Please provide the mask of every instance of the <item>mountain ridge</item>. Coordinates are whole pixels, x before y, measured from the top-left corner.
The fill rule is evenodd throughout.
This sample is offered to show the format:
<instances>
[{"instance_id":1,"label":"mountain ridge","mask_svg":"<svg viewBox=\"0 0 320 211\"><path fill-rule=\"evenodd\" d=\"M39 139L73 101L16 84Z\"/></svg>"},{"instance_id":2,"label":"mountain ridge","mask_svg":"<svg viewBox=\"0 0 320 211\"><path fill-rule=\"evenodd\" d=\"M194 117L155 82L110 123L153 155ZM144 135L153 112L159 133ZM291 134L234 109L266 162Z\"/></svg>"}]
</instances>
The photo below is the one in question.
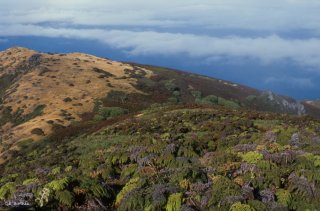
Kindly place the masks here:
<instances>
[{"instance_id":1,"label":"mountain ridge","mask_svg":"<svg viewBox=\"0 0 320 211\"><path fill-rule=\"evenodd\" d=\"M14 47L0 52L0 139L2 143L0 147L0 154L4 152L9 148L14 149L19 141L28 139L39 140L51 134L59 127L67 127L74 122L82 121L83 117L92 115L101 107L124 107L130 111L143 109L155 103L218 104L235 108L244 107L258 110L301 115L310 114L315 117L320 117L320 108L310 103L301 103L289 97L280 96L270 92L261 91L242 85L193 73L189 73L161 67L131 63L112 61L108 59L81 53L62 54L58 53L43 53L20 47Z\"/></svg>"},{"instance_id":2,"label":"mountain ridge","mask_svg":"<svg viewBox=\"0 0 320 211\"><path fill-rule=\"evenodd\" d=\"M0 209L11 210L144 210L148 211L165 210L178 211L223 210L315 210L319 207L320 187L320 121L315 118L319 113L318 102L299 102L287 97L222 80L161 67L113 61L80 53L61 54L55 53L42 53L22 48L14 48L0 54Z\"/></svg>"}]
</instances>

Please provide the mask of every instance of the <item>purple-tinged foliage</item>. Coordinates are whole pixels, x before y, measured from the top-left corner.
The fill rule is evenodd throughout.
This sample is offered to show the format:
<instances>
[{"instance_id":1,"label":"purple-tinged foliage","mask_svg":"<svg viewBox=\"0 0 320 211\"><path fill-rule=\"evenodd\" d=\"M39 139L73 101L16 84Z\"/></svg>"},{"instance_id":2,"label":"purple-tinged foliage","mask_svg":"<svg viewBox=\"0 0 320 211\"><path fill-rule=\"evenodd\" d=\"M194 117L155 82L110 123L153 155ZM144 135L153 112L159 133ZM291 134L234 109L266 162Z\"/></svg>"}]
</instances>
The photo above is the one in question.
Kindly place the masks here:
<instances>
[{"instance_id":1,"label":"purple-tinged foliage","mask_svg":"<svg viewBox=\"0 0 320 211\"><path fill-rule=\"evenodd\" d=\"M244 185L243 185L241 189L242 195L244 198L245 199L247 200L254 199L254 188L249 185L250 184L246 184Z\"/></svg>"},{"instance_id":2,"label":"purple-tinged foliage","mask_svg":"<svg viewBox=\"0 0 320 211\"><path fill-rule=\"evenodd\" d=\"M247 173L250 172L255 172L257 171L257 167L256 164L242 163L241 164L240 168L236 170L233 174L234 176L238 175L242 175Z\"/></svg>"},{"instance_id":3,"label":"purple-tinged foliage","mask_svg":"<svg viewBox=\"0 0 320 211\"><path fill-rule=\"evenodd\" d=\"M300 143L300 134L299 133L295 133L291 136L290 143L289 141L290 145L294 146L298 146Z\"/></svg>"},{"instance_id":4,"label":"purple-tinged foliage","mask_svg":"<svg viewBox=\"0 0 320 211\"><path fill-rule=\"evenodd\" d=\"M205 192L212 186L212 182L204 183L199 182L192 184L190 189L192 190L190 191L193 191L197 193L201 192Z\"/></svg>"},{"instance_id":5,"label":"purple-tinged foliage","mask_svg":"<svg viewBox=\"0 0 320 211\"><path fill-rule=\"evenodd\" d=\"M267 133L266 131L264 138L266 141L275 142L277 141L277 134L272 131L268 131Z\"/></svg>"},{"instance_id":6,"label":"purple-tinged foliage","mask_svg":"<svg viewBox=\"0 0 320 211\"><path fill-rule=\"evenodd\" d=\"M176 187L170 186L163 184L157 184L153 186L152 199L152 203L154 207L159 208L164 206L167 200L167 196L171 194L172 193L176 192L178 190Z\"/></svg>"},{"instance_id":7,"label":"purple-tinged foliage","mask_svg":"<svg viewBox=\"0 0 320 211\"><path fill-rule=\"evenodd\" d=\"M239 144L235 146L234 149L236 152L243 152L254 151L256 149L257 145L255 144Z\"/></svg>"},{"instance_id":8,"label":"purple-tinged foliage","mask_svg":"<svg viewBox=\"0 0 320 211\"><path fill-rule=\"evenodd\" d=\"M291 173L288 178L289 184L290 185L289 187L291 191L295 191L299 194L309 198L314 198L315 196L315 184L310 182L303 176L298 177L295 173Z\"/></svg>"},{"instance_id":9,"label":"purple-tinged foliage","mask_svg":"<svg viewBox=\"0 0 320 211\"><path fill-rule=\"evenodd\" d=\"M180 209L180 211L196 211L196 210L189 206L185 204L183 204Z\"/></svg>"},{"instance_id":10,"label":"purple-tinged foliage","mask_svg":"<svg viewBox=\"0 0 320 211\"><path fill-rule=\"evenodd\" d=\"M152 166L153 164L153 160L157 158L157 155L155 154L148 154L147 156L140 158L137 159L137 163L138 163L140 167L147 166Z\"/></svg>"},{"instance_id":11,"label":"purple-tinged foliage","mask_svg":"<svg viewBox=\"0 0 320 211\"><path fill-rule=\"evenodd\" d=\"M164 150L164 153L168 153L172 154L175 153L178 147L176 144L172 143L170 144L168 144Z\"/></svg>"},{"instance_id":12,"label":"purple-tinged foliage","mask_svg":"<svg viewBox=\"0 0 320 211\"><path fill-rule=\"evenodd\" d=\"M261 191L260 190L259 194L261 198L262 202L267 203L276 201L275 200L275 195L273 191L269 189L266 189Z\"/></svg>"},{"instance_id":13,"label":"purple-tinged foliage","mask_svg":"<svg viewBox=\"0 0 320 211\"><path fill-rule=\"evenodd\" d=\"M219 204L222 205L229 205L229 206L233 204L238 202L242 202L245 201L245 197L240 195L241 196L228 196L225 198L221 200Z\"/></svg>"},{"instance_id":14,"label":"purple-tinged foliage","mask_svg":"<svg viewBox=\"0 0 320 211\"><path fill-rule=\"evenodd\" d=\"M133 147L129 147L128 151L130 154L130 160L135 161L137 161L138 158L141 154L142 153L146 151L146 147L142 146L131 146Z\"/></svg>"}]
</instances>

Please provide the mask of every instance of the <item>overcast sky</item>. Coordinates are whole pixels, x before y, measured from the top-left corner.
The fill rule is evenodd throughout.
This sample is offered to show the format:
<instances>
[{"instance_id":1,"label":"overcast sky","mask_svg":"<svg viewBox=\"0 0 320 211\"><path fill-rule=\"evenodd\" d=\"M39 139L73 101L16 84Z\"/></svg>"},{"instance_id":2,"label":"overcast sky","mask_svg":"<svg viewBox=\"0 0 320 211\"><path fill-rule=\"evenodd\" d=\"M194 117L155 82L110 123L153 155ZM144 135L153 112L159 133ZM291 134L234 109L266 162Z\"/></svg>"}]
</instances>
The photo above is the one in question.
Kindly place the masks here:
<instances>
[{"instance_id":1,"label":"overcast sky","mask_svg":"<svg viewBox=\"0 0 320 211\"><path fill-rule=\"evenodd\" d=\"M37 36L58 42L66 39L78 41L100 43L107 49L111 49L124 59L131 58L157 64L165 64L179 68L186 68L185 64L181 63L180 58L184 57L199 65L191 65L189 69L202 73L200 69L205 69L203 73L252 85L262 89L270 89L302 99L303 91L315 93L305 97L319 98L316 93L319 93L317 81L320 77L320 0L173 0L119 0L115 1L107 0L12 0L8 1L0 0L0 50L12 45L19 44L19 38L28 37L28 46L37 46ZM164 57L179 58L176 63L170 59L166 63ZM251 82L246 74L255 75ZM245 71L239 67L250 69ZM156 60L160 56L161 62ZM87 50L79 48L82 52ZM64 51L69 51L67 46ZM219 69L218 73L213 71Z\"/></svg>"}]
</instances>

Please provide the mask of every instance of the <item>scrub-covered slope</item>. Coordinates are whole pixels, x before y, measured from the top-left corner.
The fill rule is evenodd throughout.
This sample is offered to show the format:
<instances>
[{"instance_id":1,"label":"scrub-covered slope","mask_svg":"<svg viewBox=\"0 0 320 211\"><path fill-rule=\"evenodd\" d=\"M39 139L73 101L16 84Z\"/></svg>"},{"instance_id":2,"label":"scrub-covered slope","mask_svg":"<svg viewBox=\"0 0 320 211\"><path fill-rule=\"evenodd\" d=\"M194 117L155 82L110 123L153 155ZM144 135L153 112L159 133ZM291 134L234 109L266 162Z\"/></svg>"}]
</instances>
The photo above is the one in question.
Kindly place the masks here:
<instances>
[{"instance_id":1,"label":"scrub-covered slope","mask_svg":"<svg viewBox=\"0 0 320 211\"><path fill-rule=\"evenodd\" d=\"M319 206L320 150L319 121L307 116L320 117L319 106L313 102L301 102L270 92L264 92L230 82L198 75L155 66L118 62L79 53L64 54L42 53L23 48L12 48L0 53L0 209L14 208L95 210L287 210L315 209Z\"/></svg>"},{"instance_id":2,"label":"scrub-covered slope","mask_svg":"<svg viewBox=\"0 0 320 211\"><path fill-rule=\"evenodd\" d=\"M156 107L125 119L115 117L113 123L106 121L105 124L111 124L92 134L82 134L63 139L53 138L37 143L21 142L22 148L6 165L1 166L0 181L0 205L10 207L14 205L22 207L32 207L48 209L129 210L289 210L313 210L319 207L320 187L320 152L319 121L304 117L295 117L220 107L198 107L170 106L168 107Z\"/></svg>"},{"instance_id":3,"label":"scrub-covered slope","mask_svg":"<svg viewBox=\"0 0 320 211\"><path fill-rule=\"evenodd\" d=\"M72 122L80 122L93 116L101 107L126 107L130 112L140 110L157 103L217 104L235 108L242 107L247 107L263 111L269 111L302 115L307 113L306 107L293 99L277 95L270 92L262 92L239 84L159 67L119 62L80 53L63 54L43 53L23 48L12 48L0 53L0 141L0 155L8 149L16 149L16 143L25 139L39 140L51 134L57 128L69 126ZM314 108L310 114L317 116L320 108Z\"/></svg>"}]
</instances>

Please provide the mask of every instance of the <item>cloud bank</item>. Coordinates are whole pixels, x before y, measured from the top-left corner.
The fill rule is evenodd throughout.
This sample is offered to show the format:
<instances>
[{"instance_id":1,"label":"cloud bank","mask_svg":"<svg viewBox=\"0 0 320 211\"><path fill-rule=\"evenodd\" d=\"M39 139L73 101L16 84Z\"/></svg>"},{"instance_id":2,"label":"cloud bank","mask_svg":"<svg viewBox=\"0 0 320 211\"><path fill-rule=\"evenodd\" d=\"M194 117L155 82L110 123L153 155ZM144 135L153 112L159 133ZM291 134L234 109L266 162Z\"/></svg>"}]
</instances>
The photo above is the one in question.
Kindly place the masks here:
<instances>
[{"instance_id":1,"label":"cloud bank","mask_svg":"<svg viewBox=\"0 0 320 211\"><path fill-rule=\"evenodd\" d=\"M320 28L320 2L316 0L303 1L299 0L272 0L268 1L256 0L177 0L173 1L165 0L148 1L144 0L120 0L116 1L106 0L97 0L93 2L88 0L49 0L45 1L35 0L24 1L18 0L13 0L0 3L0 37L21 36L38 36L96 40L133 55L165 55L186 54L192 57L201 58L206 61L212 61L221 57L231 57L256 59L264 63L283 61L289 61L318 70L320 66L320 38L318 33ZM309 31L309 36L300 38L289 38L280 35L285 32L298 31ZM211 31L228 30L228 35L218 36ZM248 33L244 35L237 32L240 30L248 30L254 32L259 32L259 36ZM112 27L123 27L117 30ZM202 33L197 33L198 28Z\"/></svg>"},{"instance_id":2,"label":"cloud bank","mask_svg":"<svg viewBox=\"0 0 320 211\"><path fill-rule=\"evenodd\" d=\"M15 0L0 2L0 10L1 18L0 23L5 24L35 24L43 22L58 21L70 24L91 25L128 25L141 26L145 25L171 27L196 25L208 28L234 28L258 30L290 30L300 28L315 30L320 29L320 17L318 14L320 7L320 2L317 0L271 0L267 1L259 0L177 0L156 0L152 1L142 0L119 0L115 1L109 0L97 0L93 1L87 0L31 0L27 1Z\"/></svg>"},{"instance_id":3,"label":"cloud bank","mask_svg":"<svg viewBox=\"0 0 320 211\"><path fill-rule=\"evenodd\" d=\"M258 38L250 38L234 36L224 37L201 36L190 34L168 33L163 33L152 31L137 32L122 30L81 29L59 28L55 28L30 25L9 25L5 26L0 26L0 36L14 36L25 35L53 37L60 37L82 39L88 39L97 40L113 47L124 50L130 54L139 55L143 55L156 54L163 55L186 54L192 57L203 58L215 58L219 56L225 56L251 58L257 59L264 63L268 63L283 60L289 60L299 64L312 67L316 67L320 66L320 39L315 38L304 40L294 39L288 40L275 35Z\"/></svg>"}]
</instances>

